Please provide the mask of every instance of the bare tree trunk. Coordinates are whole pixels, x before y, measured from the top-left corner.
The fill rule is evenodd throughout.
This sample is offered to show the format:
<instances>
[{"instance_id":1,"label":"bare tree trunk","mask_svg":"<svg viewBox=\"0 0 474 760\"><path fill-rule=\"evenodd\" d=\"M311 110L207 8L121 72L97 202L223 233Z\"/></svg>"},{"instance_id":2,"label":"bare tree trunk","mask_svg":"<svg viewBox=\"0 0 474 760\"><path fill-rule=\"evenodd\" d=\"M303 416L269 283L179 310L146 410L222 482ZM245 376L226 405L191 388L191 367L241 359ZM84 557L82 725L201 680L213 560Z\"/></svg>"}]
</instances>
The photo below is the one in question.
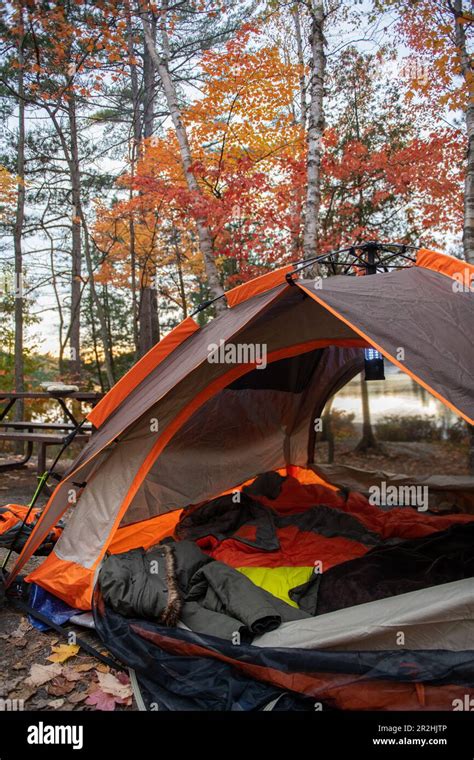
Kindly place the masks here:
<instances>
[{"instance_id":1,"label":"bare tree trunk","mask_svg":"<svg viewBox=\"0 0 474 760\"><path fill-rule=\"evenodd\" d=\"M158 55L153 39L152 30L143 10L139 4L139 11L141 18L146 42L151 57L159 75L179 145L182 165L188 188L196 197L202 196L202 191L192 171L193 160L187 132L181 116L181 111L178 100L176 87L169 70L169 40L165 24L165 17L167 10L167 0L162 0L162 16L160 24L162 48L162 56ZM197 218L196 223L200 248L203 258L209 290L212 298L220 298L215 303L216 312L223 311L226 307L224 299L219 297L223 295L223 289L219 279L213 248L213 240L211 232L203 218Z\"/></svg>"},{"instance_id":2,"label":"bare tree trunk","mask_svg":"<svg viewBox=\"0 0 474 760\"><path fill-rule=\"evenodd\" d=\"M144 63L143 78L143 134L145 139L151 138L154 130L154 117L155 95L154 91L155 85L155 64L148 45L145 39L143 65ZM151 14L149 25L152 41L153 49L156 49L156 18Z\"/></svg>"},{"instance_id":3,"label":"bare tree trunk","mask_svg":"<svg viewBox=\"0 0 474 760\"><path fill-rule=\"evenodd\" d=\"M183 319L187 318L188 314L185 289L181 254L180 249L180 235L178 230L173 230L172 242L175 252L176 265L177 265L179 291L183 314Z\"/></svg>"},{"instance_id":4,"label":"bare tree trunk","mask_svg":"<svg viewBox=\"0 0 474 760\"><path fill-rule=\"evenodd\" d=\"M132 304L132 327L135 356L136 361L139 357L139 340L138 317L137 287L136 276L136 249L135 228L133 216L133 211L129 222L130 244L130 256L131 278ZM132 189L130 192L130 199L133 195Z\"/></svg>"},{"instance_id":5,"label":"bare tree trunk","mask_svg":"<svg viewBox=\"0 0 474 760\"><path fill-rule=\"evenodd\" d=\"M464 194L463 248L465 260L470 264L474 264L474 93L473 82L474 74L472 60L467 48L466 34L464 26L460 22L459 17L463 15L462 0L454 0L456 45L458 49L461 61L461 69L468 88L468 101L465 114L468 142ZM468 471L474 475L474 426L468 425L469 436Z\"/></svg>"},{"instance_id":6,"label":"bare tree trunk","mask_svg":"<svg viewBox=\"0 0 474 760\"><path fill-rule=\"evenodd\" d=\"M296 3L291 11L291 13L294 21L298 63L300 67L299 83L300 87L300 125L306 130L307 118L306 91L306 82L304 70L305 65L303 47L299 7Z\"/></svg>"},{"instance_id":7,"label":"bare tree trunk","mask_svg":"<svg viewBox=\"0 0 474 760\"><path fill-rule=\"evenodd\" d=\"M106 320L107 342L109 347L111 368L113 377L115 378L115 365L113 347L112 313L109 302L109 291L107 283L102 283L102 297Z\"/></svg>"},{"instance_id":8,"label":"bare tree trunk","mask_svg":"<svg viewBox=\"0 0 474 760\"><path fill-rule=\"evenodd\" d=\"M334 433L332 425L332 406L334 398L333 396L328 402L324 411L322 420L323 426L323 438L327 443L328 447L327 454L327 460L328 464L334 463L335 445Z\"/></svg>"},{"instance_id":9,"label":"bare tree trunk","mask_svg":"<svg viewBox=\"0 0 474 760\"><path fill-rule=\"evenodd\" d=\"M73 310L71 303L71 322L69 332L71 348L74 348L73 328L75 328L75 319L80 324L80 305L82 296L81 275L82 254L81 247L82 238L81 231L84 230L84 246L91 296L96 307L99 323L101 340L103 347L107 377L110 387L115 383L113 373L111 351L108 338L108 332L104 310L96 291L94 280L94 271L90 247L90 237L88 233L87 221L82 207L80 170L78 140L74 93L71 87L68 103L68 110L70 134L70 140L69 144L54 111L45 106L58 135L70 175L73 201L73 253L77 253L76 264L79 269L73 270L73 285L77 281L78 291L75 296L77 309ZM77 359L79 372L80 370L80 355L72 358ZM80 331L76 336L80 338ZM80 247L76 247L78 241Z\"/></svg>"},{"instance_id":10,"label":"bare tree trunk","mask_svg":"<svg viewBox=\"0 0 474 760\"><path fill-rule=\"evenodd\" d=\"M304 70L305 66L301 28L300 11L298 4L294 4L291 13L294 22L298 63L300 67L299 81L300 91L300 116L299 121L303 134L305 134L307 125L306 82L305 72ZM293 234L293 247L295 255L299 257L302 246L302 225L304 226L305 211L304 196L304 190L299 185L295 190L294 213L295 218L297 221Z\"/></svg>"},{"instance_id":11,"label":"bare tree trunk","mask_svg":"<svg viewBox=\"0 0 474 760\"><path fill-rule=\"evenodd\" d=\"M463 14L462 0L454 0L456 44L460 57L462 74L466 82L468 90L468 102L465 114L468 142L464 197L464 212L463 241L464 255L467 262L474 264L474 90L473 83L474 73L472 61L467 48L466 34L464 26L460 22L460 18Z\"/></svg>"},{"instance_id":12,"label":"bare tree trunk","mask_svg":"<svg viewBox=\"0 0 474 760\"><path fill-rule=\"evenodd\" d=\"M183 275L181 259L179 252L177 252L177 265L178 271L179 289L182 307L183 319L186 319L188 315L188 311L187 306Z\"/></svg>"},{"instance_id":13,"label":"bare tree trunk","mask_svg":"<svg viewBox=\"0 0 474 760\"><path fill-rule=\"evenodd\" d=\"M145 285L142 290L139 306L139 322L140 326L139 335L139 348L140 356L142 356L154 346L160 339L158 327L158 321L156 317L158 307L156 287Z\"/></svg>"},{"instance_id":14,"label":"bare tree trunk","mask_svg":"<svg viewBox=\"0 0 474 760\"><path fill-rule=\"evenodd\" d=\"M465 258L468 263L474 264L474 102L471 102L466 113L466 119L468 130L469 141L465 182L464 210L463 245Z\"/></svg>"},{"instance_id":15,"label":"bare tree trunk","mask_svg":"<svg viewBox=\"0 0 474 760\"><path fill-rule=\"evenodd\" d=\"M24 40L23 19L23 8L20 6L20 21L21 31L18 43L18 130L17 163L16 169L18 178L16 215L14 229L14 266L15 284L14 291L15 295L14 316L15 323L14 364L14 380L16 393L25 391L24 380L23 334L24 329L23 318L23 269L22 240L24 221L25 199L25 118L24 83L24 65L23 44ZM16 419L21 420L24 414L24 404L21 400L16 403Z\"/></svg>"},{"instance_id":16,"label":"bare tree trunk","mask_svg":"<svg viewBox=\"0 0 474 760\"><path fill-rule=\"evenodd\" d=\"M132 179L135 173L135 167L138 156L141 137L140 114L140 95L139 90L137 68L134 62L133 31L130 5L127 1L126 6L127 40L129 59L133 114L132 123L132 142L130 154L131 172ZM138 303L137 298L136 263L136 244L135 225L132 211L129 222L130 249L131 284L132 298L132 326L135 355L135 362L139 357ZM129 193L130 201L133 197L132 187Z\"/></svg>"},{"instance_id":17,"label":"bare tree trunk","mask_svg":"<svg viewBox=\"0 0 474 760\"><path fill-rule=\"evenodd\" d=\"M24 63L23 46L24 40L23 9L20 5L20 24L21 30L18 42L18 130L17 163L16 169L18 178L17 191L17 201L14 231L14 273L15 279L14 292L15 296L14 313L15 330L14 345L14 384L16 392L24 392L25 388L24 379L24 363L23 346L24 330L23 307L24 303L23 294L23 268L22 239L24 223L25 199L25 118L24 83ZM24 400L18 400L15 406L15 420L20 421L24 418ZM22 453L24 444L20 442L16 445L16 453Z\"/></svg>"},{"instance_id":18,"label":"bare tree trunk","mask_svg":"<svg viewBox=\"0 0 474 760\"><path fill-rule=\"evenodd\" d=\"M474 426L468 424L469 440L468 466L468 470L470 474L474 474Z\"/></svg>"},{"instance_id":19,"label":"bare tree trunk","mask_svg":"<svg viewBox=\"0 0 474 760\"><path fill-rule=\"evenodd\" d=\"M318 227L321 197L321 178L320 174L323 132L324 128L324 112L323 107L326 59L324 48L324 6L322 0L315 0L309 4L311 17L311 31L310 35L311 57L311 70L309 86L310 98L308 115L307 160L307 188L303 245L303 253L306 260L318 255ZM316 264L311 270L317 272Z\"/></svg>"},{"instance_id":20,"label":"bare tree trunk","mask_svg":"<svg viewBox=\"0 0 474 760\"><path fill-rule=\"evenodd\" d=\"M362 433L362 437L354 450L358 453L364 453L370 450L377 452L384 453L384 448L377 440L373 431L371 420L369 396L367 383L361 373L360 379L360 383L362 407L363 424Z\"/></svg>"},{"instance_id":21,"label":"bare tree trunk","mask_svg":"<svg viewBox=\"0 0 474 760\"><path fill-rule=\"evenodd\" d=\"M106 391L102 375L101 364L99 356L97 337L97 333L95 325L95 318L93 306L93 301L92 296L89 290L89 308L91 324L91 328L93 347L94 356L96 365L96 369L102 393Z\"/></svg>"},{"instance_id":22,"label":"bare tree trunk","mask_svg":"<svg viewBox=\"0 0 474 760\"><path fill-rule=\"evenodd\" d=\"M84 232L84 250L89 282L90 294L96 309L99 323L99 332L104 353L104 358L106 374L109 387L113 386L115 382L113 369L112 348L109 338L109 333L106 314L102 303L97 293L94 278L94 271L90 246L90 237L88 231L87 222L84 215L81 202L79 201L78 213L81 221Z\"/></svg>"},{"instance_id":23,"label":"bare tree trunk","mask_svg":"<svg viewBox=\"0 0 474 760\"><path fill-rule=\"evenodd\" d=\"M74 379L78 381L81 375L80 340L80 319L81 285L82 253L80 206L80 175L77 134L77 126L74 94L71 91L68 103L68 110L71 145L69 167L72 192L72 219L71 282L71 324L69 336L70 352L70 359L69 366Z\"/></svg>"},{"instance_id":24,"label":"bare tree trunk","mask_svg":"<svg viewBox=\"0 0 474 760\"><path fill-rule=\"evenodd\" d=\"M63 375L65 371L64 362L64 350L66 341L63 337L65 319L62 306L62 301L59 292L57 284L54 256L54 239L47 227L43 227L44 232L49 240L50 246L50 257L51 283L55 299L58 318L58 339L59 345L58 368L59 374Z\"/></svg>"},{"instance_id":25,"label":"bare tree trunk","mask_svg":"<svg viewBox=\"0 0 474 760\"><path fill-rule=\"evenodd\" d=\"M160 339L156 275L156 267L151 256L145 264L146 268L142 278L142 291L140 295L139 320L139 355L142 356L150 350ZM143 135L145 139L149 139L153 136L154 124L154 109L155 65L149 50L149 46L145 42L144 51L144 77L143 100ZM150 27L154 49L156 44L156 19L152 17Z\"/></svg>"}]
</instances>

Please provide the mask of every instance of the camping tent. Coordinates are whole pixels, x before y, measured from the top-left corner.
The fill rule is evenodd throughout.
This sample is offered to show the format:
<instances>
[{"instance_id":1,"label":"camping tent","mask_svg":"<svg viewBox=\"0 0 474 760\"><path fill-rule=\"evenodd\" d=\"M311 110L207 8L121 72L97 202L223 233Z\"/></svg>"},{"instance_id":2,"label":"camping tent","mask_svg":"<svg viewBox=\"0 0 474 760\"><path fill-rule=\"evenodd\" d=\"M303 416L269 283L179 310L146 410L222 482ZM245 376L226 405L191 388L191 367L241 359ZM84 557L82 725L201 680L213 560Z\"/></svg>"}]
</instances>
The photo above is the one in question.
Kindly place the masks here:
<instances>
[{"instance_id":1,"label":"camping tent","mask_svg":"<svg viewBox=\"0 0 474 760\"><path fill-rule=\"evenodd\" d=\"M473 584L474 478L449 478L438 472L426 479L315 464L317 421L329 399L363 368L363 348L373 347L466 421L474 425L472 320L474 267L445 255L421 249L413 266L372 276L304 279L304 268L284 267L237 287L226 294L228 309L201 328L191 316L173 330L131 369L87 416L95 428L90 440L57 487L23 547L9 578L10 584L71 505L66 527L45 561L26 577L76 609L93 610L96 629L107 648L136 672L144 702L166 709L313 709L314 698L339 708L408 709L461 709L474 695L474 593ZM127 587L108 571L111 593L105 600L104 571L118 561L148 561L146 550L169 556L190 544L202 560L250 585L252 594L267 593L293 611L278 623L253 632L253 640L236 643L186 624L182 607L179 625L146 614L124 615L109 599L138 587L141 602L145 597L136 575ZM367 502L368 484L428 485L431 505L452 507L472 514L433 515L399 507L387 511ZM317 579L311 566L317 557L324 557L324 573ZM142 583L157 583L146 573Z\"/></svg>"},{"instance_id":2,"label":"camping tent","mask_svg":"<svg viewBox=\"0 0 474 760\"><path fill-rule=\"evenodd\" d=\"M202 327L190 316L147 353L111 390L87 416L96 429L85 447L56 489L10 574L10 583L71 504L75 505L65 530L45 562L28 577L75 608L90 609L95 577L106 552L118 552L159 541L175 524L177 511L211 498L263 472L313 464L315 424L329 398L362 369L361 348L372 346L465 420L474 424L472 320L474 293L461 285L474 276L474 267L443 254L420 249L414 266L369 277L337 276L322 280L305 280L289 265L236 287L225 295L229 309Z\"/></svg>"}]
</instances>

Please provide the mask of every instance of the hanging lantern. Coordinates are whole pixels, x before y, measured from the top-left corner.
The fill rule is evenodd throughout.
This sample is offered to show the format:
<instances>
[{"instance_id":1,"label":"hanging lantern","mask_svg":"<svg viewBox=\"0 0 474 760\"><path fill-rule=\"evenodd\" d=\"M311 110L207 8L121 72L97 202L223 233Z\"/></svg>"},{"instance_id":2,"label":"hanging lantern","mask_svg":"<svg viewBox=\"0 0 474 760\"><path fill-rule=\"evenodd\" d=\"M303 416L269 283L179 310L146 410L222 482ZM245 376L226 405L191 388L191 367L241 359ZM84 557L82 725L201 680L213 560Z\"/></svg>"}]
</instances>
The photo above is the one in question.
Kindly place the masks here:
<instances>
[{"instance_id":1,"label":"hanging lantern","mask_svg":"<svg viewBox=\"0 0 474 760\"><path fill-rule=\"evenodd\" d=\"M364 354L365 381L380 380L385 380L384 369L384 359L381 353L372 348L365 348Z\"/></svg>"}]
</instances>

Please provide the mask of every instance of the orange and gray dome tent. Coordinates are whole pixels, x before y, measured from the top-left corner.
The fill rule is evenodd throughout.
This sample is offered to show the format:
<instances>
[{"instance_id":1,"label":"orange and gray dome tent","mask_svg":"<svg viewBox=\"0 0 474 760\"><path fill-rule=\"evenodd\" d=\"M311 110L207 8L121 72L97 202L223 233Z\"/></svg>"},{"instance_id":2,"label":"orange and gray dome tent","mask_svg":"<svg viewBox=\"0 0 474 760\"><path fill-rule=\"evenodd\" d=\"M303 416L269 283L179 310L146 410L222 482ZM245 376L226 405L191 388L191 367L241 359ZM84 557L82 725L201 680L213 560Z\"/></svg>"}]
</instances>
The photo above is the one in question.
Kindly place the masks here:
<instances>
[{"instance_id":1,"label":"orange and gray dome tent","mask_svg":"<svg viewBox=\"0 0 474 760\"><path fill-rule=\"evenodd\" d=\"M314 448L314 420L321 415L327 400L363 368L362 348L373 347L468 423L474 424L473 380L474 375L473 322L474 292L459 285L474 278L474 266L447 255L423 249L418 251L414 265L368 277L333 276L322 280L303 279L304 271L289 265L245 283L226 293L228 309L202 327L190 316L163 338L108 392L87 417L95 429L89 441L56 488L9 575L10 584L71 504L75 506L59 541L44 562L27 577L77 609L90 609L94 582L105 554L150 546L171 533L181 510L231 489L263 472L293 467L312 468ZM258 368L258 359L249 351L243 361L214 360L229 347L265 346L265 369Z\"/></svg>"}]
</instances>

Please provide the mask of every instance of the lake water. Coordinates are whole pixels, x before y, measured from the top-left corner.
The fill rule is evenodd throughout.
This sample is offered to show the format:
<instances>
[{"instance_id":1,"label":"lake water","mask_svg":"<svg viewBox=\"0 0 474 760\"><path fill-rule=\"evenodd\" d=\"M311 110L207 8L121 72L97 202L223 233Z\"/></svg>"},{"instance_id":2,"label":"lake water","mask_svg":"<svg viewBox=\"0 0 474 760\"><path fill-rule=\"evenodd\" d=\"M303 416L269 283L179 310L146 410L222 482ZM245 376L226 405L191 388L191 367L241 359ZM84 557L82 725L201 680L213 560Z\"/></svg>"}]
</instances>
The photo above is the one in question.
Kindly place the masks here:
<instances>
[{"instance_id":1,"label":"lake water","mask_svg":"<svg viewBox=\"0 0 474 760\"><path fill-rule=\"evenodd\" d=\"M435 416L439 422L440 427L446 429L456 422L460 418L408 376L396 367L385 362L385 380L367 382L369 395L371 419L375 423L387 415L397 415L410 416L414 415ZM360 376L357 376L340 391L336 396L333 403L333 409L355 414L354 423L362 423L362 411L360 389Z\"/></svg>"}]
</instances>

